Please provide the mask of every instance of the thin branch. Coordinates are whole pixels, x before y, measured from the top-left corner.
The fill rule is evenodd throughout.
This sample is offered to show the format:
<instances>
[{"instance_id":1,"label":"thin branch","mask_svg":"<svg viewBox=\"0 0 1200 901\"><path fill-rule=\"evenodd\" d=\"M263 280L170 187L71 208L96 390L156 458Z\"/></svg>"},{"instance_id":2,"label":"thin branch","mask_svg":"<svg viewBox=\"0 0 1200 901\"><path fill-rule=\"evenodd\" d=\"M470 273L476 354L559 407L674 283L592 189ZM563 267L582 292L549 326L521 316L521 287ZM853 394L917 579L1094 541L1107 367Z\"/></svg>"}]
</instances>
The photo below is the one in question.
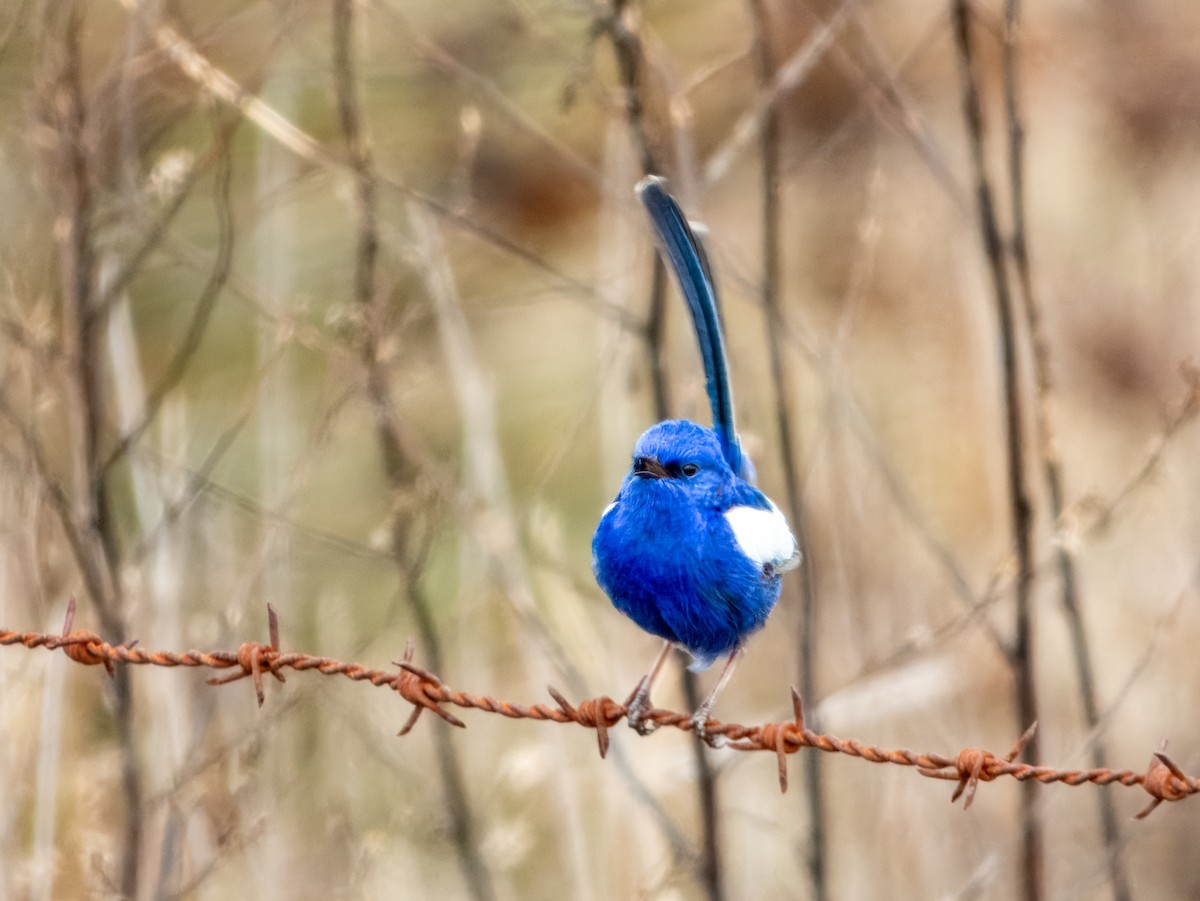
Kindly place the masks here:
<instances>
[{"instance_id":1,"label":"thin branch","mask_svg":"<svg viewBox=\"0 0 1200 901\"><path fill-rule=\"evenodd\" d=\"M100 336L93 313L95 277L94 212L87 103L83 84L82 57L83 5L73 0L48 5L44 17L47 73L43 112L58 138L53 167L58 192L57 213L61 224L58 256L63 317L63 345L70 372L69 425L77 523L103 584L91 599L106 629L122 641L127 627L122 601L120 548L112 510L110 486L101 467L99 450L106 412ZM122 895L136 898L140 876L142 828L141 773L133 727L133 695L127 673L114 678L114 723L121 755L122 786L125 806L118 881Z\"/></svg>"},{"instance_id":2,"label":"thin branch","mask_svg":"<svg viewBox=\"0 0 1200 901\"><path fill-rule=\"evenodd\" d=\"M519 131L550 150L577 179L598 194L603 190L602 179L593 166L562 140L549 132L530 115L503 93L495 81L474 70L429 38L417 32L415 26L401 10L389 4L380 8L402 22L408 33L408 39L417 53L428 65L465 85L476 95L484 100Z\"/></svg>"},{"instance_id":3,"label":"thin branch","mask_svg":"<svg viewBox=\"0 0 1200 901\"><path fill-rule=\"evenodd\" d=\"M50 367L62 357L61 344L57 337L45 336L29 327L16 316L4 311L0 311L0 331L10 343L31 355L42 367Z\"/></svg>"},{"instance_id":4,"label":"thin branch","mask_svg":"<svg viewBox=\"0 0 1200 901\"><path fill-rule=\"evenodd\" d=\"M901 81L900 76L907 67L919 59L919 53L944 33L945 12L937 13L919 39L899 62L895 71L890 71L884 50L870 25L868 17L860 7L855 13L855 22L867 63L862 67L839 45L835 45L833 58L843 69L867 80L870 95L867 102L873 106L883 107L877 112L882 121L911 141L919 157L951 200L964 212L969 211L969 196L955 176L935 133Z\"/></svg>"},{"instance_id":5,"label":"thin branch","mask_svg":"<svg viewBox=\"0 0 1200 901\"><path fill-rule=\"evenodd\" d=\"M346 140L355 189L356 255L353 294L364 318L362 350L377 424L377 434L391 488L397 495L409 488L415 475L403 449L398 421L387 386L387 374L378 347L385 334L384 309L377 294L376 280L379 244L377 185L358 95L355 25L355 0L335 0L333 7L334 86L342 132ZM438 730L436 737L439 769L462 873L472 896L479 901L489 901L497 896L492 877L483 858L457 752L446 730ZM442 659L440 640L414 566L410 532L402 514L397 512L393 527L393 553L406 585L411 608L432 658Z\"/></svg>"},{"instance_id":6,"label":"thin branch","mask_svg":"<svg viewBox=\"0 0 1200 901\"><path fill-rule=\"evenodd\" d=\"M1017 722L1021 727L1038 722L1035 670L1032 590L1034 577L1033 540L1033 514L1025 465L1025 431L1014 306L994 202L994 195L986 168L982 105L977 84L971 34L971 16L968 0L952 0L953 28L963 92L962 99L973 168L981 238L993 289L1000 345L1005 423L1008 486L1011 521L1011 541L1016 560L1014 637L1009 656L1015 682ZM1035 810L1036 794L1033 786L1026 782L1021 795L1021 830L1018 872L1025 901L1038 901L1042 897L1044 868L1042 827ZM1037 737L1030 737L1029 755L1037 757Z\"/></svg>"},{"instance_id":7,"label":"thin branch","mask_svg":"<svg viewBox=\"0 0 1200 901\"><path fill-rule=\"evenodd\" d=\"M240 123L240 117L218 129L209 148L189 165L186 172L176 185L167 203L147 225L138 243L126 257L121 267L100 289L93 307L93 314L98 324L104 323L125 290L149 257L160 245L167 234L169 227L191 196L191 192L211 166L215 164L224 167L228 159L232 135ZM215 177L219 183L223 177L219 172Z\"/></svg>"},{"instance_id":8,"label":"thin branch","mask_svg":"<svg viewBox=\"0 0 1200 901\"><path fill-rule=\"evenodd\" d=\"M328 152L319 141L209 60L175 27L161 20L151 29L156 45L179 67L180 71L210 96L231 106L279 144L305 161L346 181L353 191L356 177L351 167ZM451 206L409 186L396 178L376 173L375 180L379 188L397 192L421 203L445 221L454 225L504 254L518 260L549 277L573 300L584 302L599 315L609 317L631 331L639 332L643 326L624 309L597 301L590 286L555 267L538 254L518 245L506 236L466 216ZM132 13L139 9L141 0L115 0Z\"/></svg>"},{"instance_id":9,"label":"thin branch","mask_svg":"<svg viewBox=\"0 0 1200 901\"><path fill-rule=\"evenodd\" d=\"M1053 375L1040 304L1033 288L1026 222L1024 132L1019 96L1020 0L1006 0L1004 8L1003 75L1008 138L1009 183L1013 223L1010 244L1030 339L1037 398L1035 406L1037 436L1052 523L1059 523L1064 513L1064 474L1055 436ZM1089 748L1092 768L1107 767L1107 744L1099 731L1100 717L1092 655L1085 626L1074 557L1066 542L1055 542L1055 554L1063 604L1070 633L1081 704L1088 730L1096 735ZM1122 839L1112 796L1103 792L1097 798L1105 844L1109 881L1115 901L1130 901L1132 896L1121 854Z\"/></svg>"},{"instance_id":10,"label":"thin branch","mask_svg":"<svg viewBox=\"0 0 1200 901\"><path fill-rule=\"evenodd\" d=\"M979 600L960 561L956 558L952 549L937 535L920 508L918 501L895 466L888 458L851 387L839 386L841 400L851 432L881 477L897 510L915 532L931 558L943 572L947 581L973 621L977 622L1002 655L1007 656L1008 650L1005 640L988 620L977 617ZM830 379L827 359L817 352L790 320L781 319L781 327L790 345L799 349L803 357L821 378Z\"/></svg>"},{"instance_id":11,"label":"thin branch","mask_svg":"<svg viewBox=\"0 0 1200 901\"><path fill-rule=\"evenodd\" d=\"M46 23L48 81L44 103L45 117L58 136L52 166L58 188L57 212L63 223L57 234L61 301L63 312L63 345L70 372L72 394L70 398L71 430L75 439L72 457L74 486L82 520L99 534L107 503L95 493L104 487L92 485L103 415L97 343L91 312L95 265L92 238L93 202L86 137L86 108L80 68L80 35L83 15L75 0L48 9ZM110 590L93 599L97 605L107 606Z\"/></svg>"},{"instance_id":12,"label":"thin branch","mask_svg":"<svg viewBox=\"0 0 1200 901\"><path fill-rule=\"evenodd\" d=\"M808 41L778 68L773 68L770 83L762 85L753 103L734 126L725 142L711 154L704 170L704 184L710 186L724 177L730 170L740 151L756 137L760 137L780 98L798 85L806 78L834 44L834 40L856 7L858 0L844 0L829 21L818 26Z\"/></svg>"},{"instance_id":13,"label":"thin branch","mask_svg":"<svg viewBox=\"0 0 1200 901\"><path fill-rule=\"evenodd\" d=\"M799 446L792 414L791 382L782 351L782 268L780 118L775 103L766 101L763 106L759 146L761 158L762 255L762 299L766 315L766 333L775 403L780 462L784 473L788 511L802 558L800 573L800 630L797 640L800 659L799 684L802 697L817 698L816 665L817 632L815 567L808 535L798 463ZM814 897L821 901L829 896L825 846L826 824L820 755L808 755L804 764L805 796L809 821L808 869ZM760 94L770 100L777 76L771 37L774 31L765 0L749 0L754 29L754 56ZM832 33L832 23L825 33Z\"/></svg>"},{"instance_id":14,"label":"thin branch","mask_svg":"<svg viewBox=\"0 0 1200 901\"><path fill-rule=\"evenodd\" d=\"M230 150L233 129L223 127L214 180L213 204L218 224L217 253L207 280L194 307L185 335L160 380L147 395L141 419L118 440L100 466L104 474L123 458L154 422L166 398L181 382L204 338L212 313L230 274L234 242L234 226L230 200L232 161ZM232 122L234 129L240 119Z\"/></svg>"},{"instance_id":15,"label":"thin branch","mask_svg":"<svg viewBox=\"0 0 1200 901\"><path fill-rule=\"evenodd\" d=\"M1100 531L1111 524L1118 510L1141 488L1151 481L1157 471L1170 444L1183 428L1196 419L1200 411L1200 370L1186 365L1183 369L1183 377L1187 385L1185 394L1161 431L1155 436L1152 446L1136 472L1106 501L1087 498L1077 506L1082 507L1080 511L1067 513L1055 526L1064 533L1064 540L1075 541L1078 527L1070 522L1082 513L1087 513L1090 519L1082 530L1085 535Z\"/></svg>"},{"instance_id":16,"label":"thin branch","mask_svg":"<svg viewBox=\"0 0 1200 901\"><path fill-rule=\"evenodd\" d=\"M74 559L89 595L96 596L106 590L106 578L89 546L88 540L75 518L75 505L57 477L50 469L42 443L33 429L18 413L0 389L0 418L6 419L19 438L32 463L39 480L41 489L48 498L66 538Z\"/></svg>"},{"instance_id":17,"label":"thin branch","mask_svg":"<svg viewBox=\"0 0 1200 901\"><path fill-rule=\"evenodd\" d=\"M643 175L663 174L662 164L646 128L644 75L646 67L636 9L628 0L613 0L611 12L603 21L613 49L620 77L626 117L638 153ZM667 274L661 255L654 254L653 267L647 317L643 334L653 396L655 414L658 419L666 419L671 408L669 387L664 366L663 344L665 339Z\"/></svg>"}]
</instances>

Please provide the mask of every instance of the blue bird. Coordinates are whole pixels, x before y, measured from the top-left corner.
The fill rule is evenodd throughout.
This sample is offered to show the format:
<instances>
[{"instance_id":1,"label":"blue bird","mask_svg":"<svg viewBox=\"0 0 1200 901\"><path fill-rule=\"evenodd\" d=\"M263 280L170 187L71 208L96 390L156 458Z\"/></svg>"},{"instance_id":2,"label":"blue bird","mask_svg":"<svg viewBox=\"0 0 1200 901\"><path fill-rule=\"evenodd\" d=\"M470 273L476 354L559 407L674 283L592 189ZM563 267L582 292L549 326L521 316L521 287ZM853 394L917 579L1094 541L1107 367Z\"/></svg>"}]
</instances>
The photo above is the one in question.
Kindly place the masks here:
<instances>
[{"instance_id":1,"label":"blue bird","mask_svg":"<svg viewBox=\"0 0 1200 901\"><path fill-rule=\"evenodd\" d=\"M676 274L694 325L704 367L713 420L711 429L686 420L667 420L650 427L637 441L631 466L613 503L604 511L592 540L593 570L599 584L617 608L644 630L665 640L663 648L627 703L629 724L644 735L655 727L643 718L651 706L649 697L653 684L673 645L692 656L690 669L700 672L725 655L727 663L711 693L693 715L694 732L707 741L705 726L714 700L730 679L746 638L764 625L780 594L781 574L801 562L797 543L781 511L753 485L755 472L738 439L714 282L706 253L683 214L658 177L643 178L636 190L649 214L661 251Z\"/></svg>"}]
</instances>

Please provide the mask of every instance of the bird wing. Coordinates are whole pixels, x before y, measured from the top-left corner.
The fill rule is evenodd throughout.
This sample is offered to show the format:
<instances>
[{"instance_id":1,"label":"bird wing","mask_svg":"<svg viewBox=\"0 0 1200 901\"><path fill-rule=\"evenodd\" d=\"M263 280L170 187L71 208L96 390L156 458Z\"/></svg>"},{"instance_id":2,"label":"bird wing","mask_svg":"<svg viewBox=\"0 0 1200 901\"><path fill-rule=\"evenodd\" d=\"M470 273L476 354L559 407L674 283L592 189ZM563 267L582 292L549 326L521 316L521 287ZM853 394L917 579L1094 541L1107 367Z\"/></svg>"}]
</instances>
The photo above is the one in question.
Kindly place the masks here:
<instances>
[{"instance_id":1,"label":"bird wing","mask_svg":"<svg viewBox=\"0 0 1200 901\"><path fill-rule=\"evenodd\" d=\"M705 371L707 392L712 410L713 426L721 445L723 454L734 473L745 475L752 471L743 465L743 457L735 427L734 409L715 286L707 255L677 203L666 190L663 179L657 176L648 176L638 183L636 190L650 216L661 250L674 271L692 319Z\"/></svg>"},{"instance_id":2,"label":"bird wing","mask_svg":"<svg viewBox=\"0 0 1200 901\"><path fill-rule=\"evenodd\" d=\"M769 570L773 575L799 566L801 558L797 543L783 514L774 503L768 500L768 507L741 505L732 506L723 514L742 553L765 571Z\"/></svg>"}]
</instances>

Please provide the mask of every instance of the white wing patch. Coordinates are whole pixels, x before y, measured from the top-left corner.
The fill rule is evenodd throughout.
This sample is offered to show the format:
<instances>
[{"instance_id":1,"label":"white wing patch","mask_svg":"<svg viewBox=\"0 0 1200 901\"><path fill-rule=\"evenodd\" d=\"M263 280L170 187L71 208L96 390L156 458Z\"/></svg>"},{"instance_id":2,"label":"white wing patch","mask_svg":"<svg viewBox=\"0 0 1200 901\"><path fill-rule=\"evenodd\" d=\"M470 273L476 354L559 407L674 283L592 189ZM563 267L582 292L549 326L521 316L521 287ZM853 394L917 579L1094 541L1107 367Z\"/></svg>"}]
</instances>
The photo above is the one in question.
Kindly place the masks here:
<instances>
[{"instance_id":1,"label":"white wing patch","mask_svg":"<svg viewBox=\"0 0 1200 901\"><path fill-rule=\"evenodd\" d=\"M771 566L777 573L799 565L800 556L795 539L782 512L772 502L769 510L746 506L737 506L726 511L724 515L742 552L761 567Z\"/></svg>"}]
</instances>

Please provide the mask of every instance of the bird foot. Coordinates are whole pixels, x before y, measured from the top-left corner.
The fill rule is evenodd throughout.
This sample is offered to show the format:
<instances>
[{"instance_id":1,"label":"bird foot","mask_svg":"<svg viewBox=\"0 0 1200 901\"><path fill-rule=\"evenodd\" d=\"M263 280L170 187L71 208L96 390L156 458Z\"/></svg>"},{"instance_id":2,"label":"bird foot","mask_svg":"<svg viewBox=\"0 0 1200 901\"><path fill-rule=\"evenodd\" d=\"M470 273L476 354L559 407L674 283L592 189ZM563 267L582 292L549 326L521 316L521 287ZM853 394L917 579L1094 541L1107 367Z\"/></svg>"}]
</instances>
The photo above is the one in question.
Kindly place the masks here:
<instances>
[{"instance_id":1,"label":"bird foot","mask_svg":"<svg viewBox=\"0 0 1200 901\"><path fill-rule=\"evenodd\" d=\"M626 704L626 719L629 726L641 735L645 736L650 734L658 728L658 723L645 718L647 713L653 709L649 696L649 689L647 680L643 679Z\"/></svg>"},{"instance_id":2,"label":"bird foot","mask_svg":"<svg viewBox=\"0 0 1200 901\"><path fill-rule=\"evenodd\" d=\"M710 734L707 730L707 725L709 718L709 709L702 706L693 713L691 720L694 734L702 741L714 749L722 748L728 743L725 736L717 734Z\"/></svg>"}]
</instances>

